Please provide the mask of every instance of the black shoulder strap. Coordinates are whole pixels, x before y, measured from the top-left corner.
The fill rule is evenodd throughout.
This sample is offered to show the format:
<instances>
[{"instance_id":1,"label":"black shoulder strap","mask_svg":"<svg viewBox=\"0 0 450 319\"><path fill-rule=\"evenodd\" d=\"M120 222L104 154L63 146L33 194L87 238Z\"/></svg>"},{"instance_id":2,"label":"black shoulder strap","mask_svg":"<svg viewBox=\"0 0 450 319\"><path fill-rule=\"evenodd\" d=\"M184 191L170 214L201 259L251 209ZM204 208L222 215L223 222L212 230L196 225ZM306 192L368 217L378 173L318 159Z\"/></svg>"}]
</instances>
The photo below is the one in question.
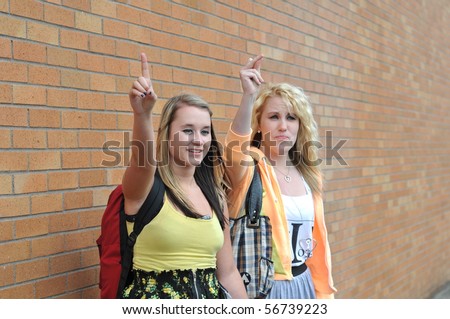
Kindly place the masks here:
<instances>
[{"instance_id":1,"label":"black shoulder strap","mask_svg":"<svg viewBox=\"0 0 450 319\"><path fill-rule=\"evenodd\" d=\"M120 226L125 228L120 230L122 235L122 233L127 234L125 219L127 221L134 222L133 229L129 236L121 239L122 270L117 293L117 297L120 298L122 291L125 287L128 276L132 266L133 252L133 248L136 241L137 237L145 226L150 223L153 218L157 216L163 205L164 201L165 186L160 177L158 171L157 171L155 175L154 183L150 192L137 214L133 216L126 215L124 211L123 203L122 201L121 214L120 212L121 218Z\"/></svg>"},{"instance_id":2,"label":"black shoulder strap","mask_svg":"<svg viewBox=\"0 0 450 319\"><path fill-rule=\"evenodd\" d=\"M247 192L245 207L246 213L248 217L247 220L247 227L252 228L258 228L260 224L260 214L262 206L262 193L263 191L261 178L257 161L254 160L255 164L253 176L252 181Z\"/></svg>"},{"instance_id":3,"label":"black shoulder strap","mask_svg":"<svg viewBox=\"0 0 450 319\"><path fill-rule=\"evenodd\" d=\"M134 232L136 236L139 235L145 225L147 225L159 212L163 205L164 200L165 186L160 177L158 171L156 171L154 179L154 183L151 190L143 204L136 215L130 216L127 215L127 221L134 222L133 232L129 235L131 236Z\"/></svg>"}]
</instances>

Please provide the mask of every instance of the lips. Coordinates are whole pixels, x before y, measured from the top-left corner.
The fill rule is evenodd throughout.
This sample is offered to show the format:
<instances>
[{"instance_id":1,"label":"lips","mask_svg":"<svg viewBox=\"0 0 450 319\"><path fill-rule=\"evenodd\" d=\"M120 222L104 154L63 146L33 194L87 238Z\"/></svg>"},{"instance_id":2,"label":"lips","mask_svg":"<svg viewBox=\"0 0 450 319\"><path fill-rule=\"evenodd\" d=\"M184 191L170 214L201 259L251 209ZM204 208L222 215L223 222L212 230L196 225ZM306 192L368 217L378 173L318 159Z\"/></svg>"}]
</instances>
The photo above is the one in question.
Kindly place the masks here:
<instances>
[{"instance_id":1,"label":"lips","mask_svg":"<svg viewBox=\"0 0 450 319\"><path fill-rule=\"evenodd\" d=\"M188 152L194 154L203 154L203 149L189 149Z\"/></svg>"},{"instance_id":2,"label":"lips","mask_svg":"<svg viewBox=\"0 0 450 319\"><path fill-rule=\"evenodd\" d=\"M273 137L278 140L289 140L289 137L284 135L281 135Z\"/></svg>"}]
</instances>

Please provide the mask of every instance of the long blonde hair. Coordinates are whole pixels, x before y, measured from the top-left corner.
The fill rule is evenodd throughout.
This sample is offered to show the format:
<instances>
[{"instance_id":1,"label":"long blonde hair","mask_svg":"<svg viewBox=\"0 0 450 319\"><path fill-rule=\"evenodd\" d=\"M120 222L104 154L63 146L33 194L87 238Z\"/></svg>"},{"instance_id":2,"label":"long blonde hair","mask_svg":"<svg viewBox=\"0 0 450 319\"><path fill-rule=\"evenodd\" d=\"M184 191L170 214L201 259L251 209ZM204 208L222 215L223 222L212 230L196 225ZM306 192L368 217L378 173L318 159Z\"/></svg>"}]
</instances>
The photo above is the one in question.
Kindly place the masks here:
<instances>
[{"instance_id":1,"label":"long blonde hair","mask_svg":"<svg viewBox=\"0 0 450 319\"><path fill-rule=\"evenodd\" d=\"M290 109L289 111L296 115L299 121L299 128L296 142L293 147L289 150L289 158L298 170L304 177L313 192L321 194L322 190L322 175L320 167L317 165L318 153L317 148L312 146L318 142L318 131L317 124L313 116L311 103L302 89L287 83L268 83L261 88L255 102L253 111L252 122L253 135L252 136L252 145L259 147L262 138L261 133L257 133L260 122L263 109L269 97L281 97L286 104Z\"/></svg>"},{"instance_id":2,"label":"long blonde hair","mask_svg":"<svg viewBox=\"0 0 450 319\"><path fill-rule=\"evenodd\" d=\"M177 179L170 168L169 151L170 143L169 139L170 133L170 127L177 110L184 105L194 106L208 111L211 117L212 113L206 101L194 94L183 93L169 99L163 107L157 139L157 151L158 171L162 180L167 188L170 200L189 217L199 217L200 215L194 209L192 203L183 191ZM225 200L225 195L223 186L224 166L218 142L211 121L211 145L205 157L199 166L195 168L194 178L218 217L223 229L226 222L223 213L223 207Z\"/></svg>"}]
</instances>

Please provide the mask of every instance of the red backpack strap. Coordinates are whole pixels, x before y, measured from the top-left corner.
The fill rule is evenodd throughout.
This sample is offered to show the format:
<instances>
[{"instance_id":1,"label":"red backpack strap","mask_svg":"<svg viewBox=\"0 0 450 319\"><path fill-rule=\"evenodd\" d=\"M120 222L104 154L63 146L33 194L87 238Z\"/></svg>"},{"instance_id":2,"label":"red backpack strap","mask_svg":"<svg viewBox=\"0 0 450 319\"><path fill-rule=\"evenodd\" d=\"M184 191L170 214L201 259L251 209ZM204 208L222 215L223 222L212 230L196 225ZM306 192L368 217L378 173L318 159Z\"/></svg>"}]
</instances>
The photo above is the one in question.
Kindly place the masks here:
<instances>
[{"instance_id":1,"label":"red backpack strap","mask_svg":"<svg viewBox=\"0 0 450 319\"><path fill-rule=\"evenodd\" d=\"M100 262L100 275L99 286L101 290L101 298L115 298L119 281L119 276L116 274L120 274L122 268L121 265L121 252L120 245L121 241L119 229L120 229L120 211L122 206L123 200L122 185L118 185L111 193L101 221L101 233L97 241L97 245L99 250Z\"/></svg>"}]
</instances>

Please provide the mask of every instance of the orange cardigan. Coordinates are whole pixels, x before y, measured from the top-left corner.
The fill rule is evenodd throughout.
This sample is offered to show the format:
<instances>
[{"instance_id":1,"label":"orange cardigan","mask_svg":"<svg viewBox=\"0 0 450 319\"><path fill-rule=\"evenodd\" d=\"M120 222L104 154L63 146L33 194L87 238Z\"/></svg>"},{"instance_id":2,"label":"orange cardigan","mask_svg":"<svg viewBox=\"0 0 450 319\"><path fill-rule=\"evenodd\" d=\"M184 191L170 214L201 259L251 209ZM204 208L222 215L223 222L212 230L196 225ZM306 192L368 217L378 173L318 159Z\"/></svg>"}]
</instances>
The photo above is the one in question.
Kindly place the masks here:
<instances>
[{"instance_id":1,"label":"orange cardigan","mask_svg":"<svg viewBox=\"0 0 450 319\"><path fill-rule=\"evenodd\" d=\"M262 151L254 147L249 147L251 135L243 136L237 135L230 128L225 140L225 152L224 156L228 174L244 174L242 180L236 185L231 185L228 195L230 217L235 218L243 206L245 197L253 176L253 158L257 159L263 187L263 194L262 215L268 216L271 220L273 236L272 242L273 246L273 258L275 266L275 280L291 280L293 277L291 269L291 245L289 241L288 227L280 190L274 171ZM334 288L331 270L331 257L323 211L323 201L321 196L314 195L314 206L315 212L313 236L317 244L314 250L313 256L306 261L312 275L317 298L334 298L334 293L338 290Z\"/></svg>"}]
</instances>

